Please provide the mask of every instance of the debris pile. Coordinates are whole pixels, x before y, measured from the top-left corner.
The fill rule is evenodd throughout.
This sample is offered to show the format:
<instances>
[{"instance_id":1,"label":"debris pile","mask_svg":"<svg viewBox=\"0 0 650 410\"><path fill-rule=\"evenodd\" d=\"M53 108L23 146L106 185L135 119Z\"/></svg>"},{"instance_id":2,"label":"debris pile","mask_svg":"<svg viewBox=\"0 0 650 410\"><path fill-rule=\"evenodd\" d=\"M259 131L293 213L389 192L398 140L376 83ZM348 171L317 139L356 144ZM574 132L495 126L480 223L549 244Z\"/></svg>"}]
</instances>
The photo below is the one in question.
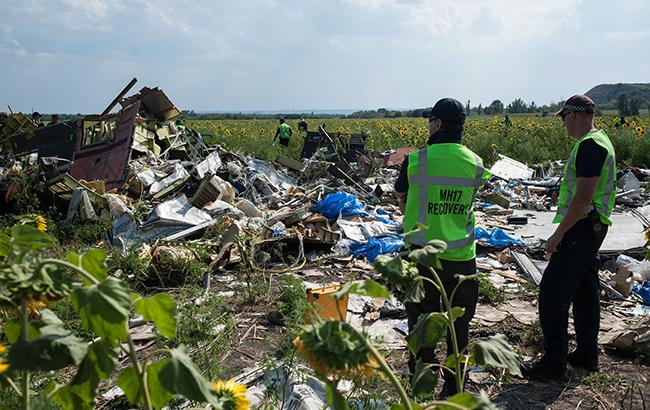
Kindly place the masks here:
<instances>
[{"instance_id":1,"label":"debris pile","mask_svg":"<svg viewBox=\"0 0 650 410\"><path fill-rule=\"evenodd\" d=\"M210 271L205 273L207 292L211 274L223 278L243 264L252 270L279 273L297 273L316 287L345 280L343 272L357 271L364 275L372 275L370 263L380 254L396 252L403 247L402 218L393 195L393 184L404 156L416 149L412 147L381 153L365 151L365 135L329 134L323 127L307 133L300 160L282 156L272 163L207 144L200 133L182 124L179 111L161 89L144 87L134 95L124 97L136 81L132 81L100 115L93 115L40 127L24 114L11 114L0 130L0 191L3 211L10 211L25 189L19 179L28 176L43 181L49 195L58 206L64 208L67 219L110 220L110 243L123 253L135 246L143 246L152 263L162 270L197 257L185 244L191 242L210 242ZM554 232L553 219L564 162L558 161L528 166L503 155L490 169L493 176L476 200L478 267L496 287L509 291L526 282L539 286L545 267L544 240ZM602 259L601 282L609 313L619 319L601 339L602 345L617 348L650 344L648 317L650 313L650 262L645 259L649 241L642 236L650 230L650 169L628 167L617 175L616 209L612 217L614 223L600 252ZM403 347L405 333L404 306L394 301L379 304L371 299L352 295L348 303L349 320L394 347ZM475 321L492 325L510 315L527 324L534 322L536 308L528 301L509 301L507 310L486 306L478 309ZM624 318L642 318L633 329L624 326ZM209 228L219 233L214 241L203 236ZM116 113L110 113L118 103L122 108Z\"/></svg>"}]
</instances>

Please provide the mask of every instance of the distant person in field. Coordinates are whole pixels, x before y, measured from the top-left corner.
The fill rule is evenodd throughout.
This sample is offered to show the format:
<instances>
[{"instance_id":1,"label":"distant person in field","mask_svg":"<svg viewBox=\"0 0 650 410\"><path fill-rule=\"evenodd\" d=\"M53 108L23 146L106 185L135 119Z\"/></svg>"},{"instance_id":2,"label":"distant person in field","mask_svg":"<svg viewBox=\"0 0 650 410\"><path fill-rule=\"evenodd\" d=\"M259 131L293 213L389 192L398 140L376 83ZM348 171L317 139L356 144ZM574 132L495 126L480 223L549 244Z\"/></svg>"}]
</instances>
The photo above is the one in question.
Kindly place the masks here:
<instances>
[{"instance_id":1,"label":"distant person in field","mask_svg":"<svg viewBox=\"0 0 650 410\"><path fill-rule=\"evenodd\" d=\"M42 121L41 114L38 112L33 112L31 116L32 121L39 127L44 127L45 124Z\"/></svg>"},{"instance_id":2,"label":"distant person in field","mask_svg":"<svg viewBox=\"0 0 650 410\"><path fill-rule=\"evenodd\" d=\"M298 130L302 132L307 132L308 128L308 124L303 117L301 117L299 122L298 123Z\"/></svg>"},{"instance_id":3,"label":"distant person in field","mask_svg":"<svg viewBox=\"0 0 650 410\"><path fill-rule=\"evenodd\" d=\"M624 127L622 126L627 125L627 122L625 116L620 116L619 122L618 120L615 126L616 126L616 128Z\"/></svg>"},{"instance_id":4,"label":"distant person in field","mask_svg":"<svg viewBox=\"0 0 650 410\"><path fill-rule=\"evenodd\" d=\"M51 117L51 121L50 121L49 125L51 125L59 123L59 116L57 114L53 114Z\"/></svg>"},{"instance_id":5,"label":"distant person in field","mask_svg":"<svg viewBox=\"0 0 650 410\"><path fill-rule=\"evenodd\" d=\"M594 125L595 103L586 95L575 95L567 100L561 110L555 114L561 118L568 135L576 141L570 153L561 181L556 215L552 222L558 224L554 232L546 241L546 249L551 255L539 287L539 320L543 335L544 355L540 360L525 367L524 375L530 378L549 379L564 382L568 381L567 363L576 368L582 368L590 372L598 371L600 308L599 260L598 252L612 223L611 214L615 203L616 187L616 164L614 147L605 132ZM572 308L576 347L571 353L568 349L569 337L568 332L570 307Z\"/></svg>"},{"instance_id":6,"label":"distant person in field","mask_svg":"<svg viewBox=\"0 0 650 410\"><path fill-rule=\"evenodd\" d=\"M509 127L513 124L512 123L510 119L508 114L506 114L505 117L504 121L504 125L507 127Z\"/></svg>"},{"instance_id":7,"label":"distant person in field","mask_svg":"<svg viewBox=\"0 0 650 410\"><path fill-rule=\"evenodd\" d=\"M292 130L290 126L285 122L284 118L280 118L279 123L280 123L277 128L275 136L273 140L273 145L275 145L275 141L279 138L280 144L285 147L288 147L290 138L292 134Z\"/></svg>"}]
</instances>

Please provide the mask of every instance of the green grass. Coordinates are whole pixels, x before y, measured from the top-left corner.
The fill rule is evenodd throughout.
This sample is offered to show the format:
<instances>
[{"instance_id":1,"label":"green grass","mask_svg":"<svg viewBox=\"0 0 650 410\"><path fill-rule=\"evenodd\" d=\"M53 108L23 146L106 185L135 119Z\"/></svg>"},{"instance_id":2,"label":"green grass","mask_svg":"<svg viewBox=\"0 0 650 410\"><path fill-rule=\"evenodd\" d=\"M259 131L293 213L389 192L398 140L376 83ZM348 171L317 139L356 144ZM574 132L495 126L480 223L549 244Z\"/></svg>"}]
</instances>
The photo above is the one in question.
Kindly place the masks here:
<instances>
[{"instance_id":1,"label":"green grass","mask_svg":"<svg viewBox=\"0 0 650 410\"><path fill-rule=\"evenodd\" d=\"M223 297L210 294L199 303L195 303L196 298L202 295L202 289L196 287L186 286L177 297L178 308L177 321L177 343L188 346L191 357L208 378L212 380L220 378L226 368L227 364L218 361L230 349L230 340L235 324L234 320Z\"/></svg>"},{"instance_id":2,"label":"green grass","mask_svg":"<svg viewBox=\"0 0 650 410\"><path fill-rule=\"evenodd\" d=\"M610 388L615 386L619 384L624 380L622 376L618 375L609 375L602 373L594 373L584 377L581 381L582 383L603 389Z\"/></svg>"},{"instance_id":3,"label":"green grass","mask_svg":"<svg viewBox=\"0 0 650 410\"><path fill-rule=\"evenodd\" d=\"M487 303L495 305L501 304L506 301L505 293L504 289L496 287L487 277L484 276L479 279L479 298L483 303Z\"/></svg>"}]
</instances>

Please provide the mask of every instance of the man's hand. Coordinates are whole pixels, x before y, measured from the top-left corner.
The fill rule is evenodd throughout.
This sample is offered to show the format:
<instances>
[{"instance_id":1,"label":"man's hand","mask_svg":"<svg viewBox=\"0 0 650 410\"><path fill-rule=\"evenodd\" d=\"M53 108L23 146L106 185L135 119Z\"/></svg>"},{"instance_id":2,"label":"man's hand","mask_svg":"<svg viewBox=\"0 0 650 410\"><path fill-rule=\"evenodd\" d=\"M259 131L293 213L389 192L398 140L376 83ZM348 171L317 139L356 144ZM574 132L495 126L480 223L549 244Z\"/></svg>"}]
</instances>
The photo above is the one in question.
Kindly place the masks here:
<instances>
[{"instance_id":1,"label":"man's hand","mask_svg":"<svg viewBox=\"0 0 650 410\"><path fill-rule=\"evenodd\" d=\"M402 192L394 191L395 196L396 196L399 208L402 213L404 213L406 202L406 200L407 192Z\"/></svg>"},{"instance_id":2,"label":"man's hand","mask_svg":"<svg viewBox=\"0 0 650 410\"><path fill-rule=\"evenodd\" d=\"M554 253L558 252L560 244L563 238L563 234L560 233L556 230L548 239L546 243L546 250L549 252Z\"/></svg>"}]
</instances>

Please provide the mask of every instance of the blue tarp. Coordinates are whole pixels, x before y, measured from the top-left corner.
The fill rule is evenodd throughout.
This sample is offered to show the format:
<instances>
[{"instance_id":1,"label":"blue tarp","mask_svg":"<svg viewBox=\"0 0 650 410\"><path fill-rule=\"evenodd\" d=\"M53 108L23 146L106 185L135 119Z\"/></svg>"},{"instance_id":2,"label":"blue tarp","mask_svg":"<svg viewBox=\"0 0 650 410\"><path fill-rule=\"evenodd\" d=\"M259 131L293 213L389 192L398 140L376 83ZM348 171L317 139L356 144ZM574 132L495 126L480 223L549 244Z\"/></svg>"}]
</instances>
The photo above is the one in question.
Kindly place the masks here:
<instances>
[{"instance_id":1,"label":"blue tarp","mask_svg":"<svg viewBox=\"0 0 650 410\"><path fill-rule=\"evenodd\" d=\"M650 280L647 280L641 284L637 283L634 283L632 291L637 295L642 298L644 302L646 305L650 305Z\"/></svg>"},{"instance_id":2,"label":"blue tarp","mask_svg":"<svg viewBox=\"0 0 650 410\"><path fill-rule=\"evenodd\" d=\"M523 241L513 238L507 234L499 228L495 228L490 232L483 228L479 227L475 227L475 236L476 240L481 240L495 246L520 245L524 245Z\"/></svg>"},{"instance_id":3,"label":"blue tarp","mask_svg":"<svg viewBox=\"0 0 650 410\"><path fill-rule=\"evenodd\" d=\"M396 251L403 247L404 242L402 237L394 237L386 236L388 237L370 238L366 244L356 242L352 243L350 247L353 256L363 255L369 262L374 262L377 256L382 254Z\"/></svg>"},{"instance_id":4,"label":"blue tarp","mask_svg":"<svg viewBox=\"0 0 650 410\"><path fill-rule=\"evenodd\" d=\"M315 206L314 210L328 218L330 220L336 220L339 216L364 215L369 215L365 210L365 205L358 200L356 196L343 192L337 192L328 195Z\"/></svg>"}]
</instances>

